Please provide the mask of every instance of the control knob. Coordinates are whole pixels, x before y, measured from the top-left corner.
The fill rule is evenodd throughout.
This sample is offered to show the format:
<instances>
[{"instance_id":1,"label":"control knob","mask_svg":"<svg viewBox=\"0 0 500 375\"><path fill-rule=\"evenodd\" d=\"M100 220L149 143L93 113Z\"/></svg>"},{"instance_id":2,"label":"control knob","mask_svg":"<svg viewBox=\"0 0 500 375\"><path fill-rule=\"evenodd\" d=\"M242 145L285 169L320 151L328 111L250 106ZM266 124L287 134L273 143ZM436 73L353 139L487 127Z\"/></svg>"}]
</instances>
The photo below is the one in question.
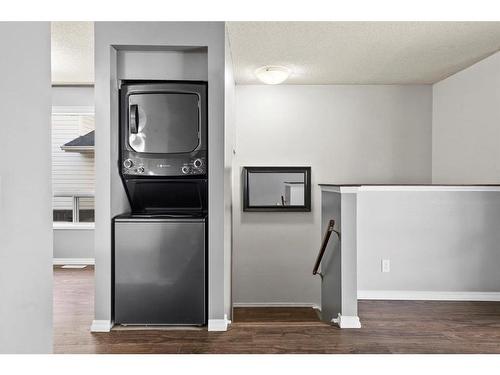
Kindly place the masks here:
<instances>
[{"instance_id":1,"label":"control knob","mask_svg":"<svg viewBox=\"0 0 500 375\"><path fill-rule=\"evenodd\" d=\"M144 173L145 170L143 166L141 166L137 168L137 172L140 173Z\"/></svg>"},{"instance_id":2,"label":"control knob","mask_svg":"<svg viewBox=\"0 0 500 375\"><path fill-rule=\"evenodd\" d=\"M191 171L190 170L188 166L183 166L181 169L182 173L187 174Z\"/></svg>"},{"instance_id":3,"label":"control knob","mask_svg":"<svg viewBox=\"0 0 500 375\"><path fill-rule=\"evenodd\" d=\"M124 167L127 168L127 169L132 167L133 165L133 161L130 159L126 159L123 163Z\"/></svg>"},{"instance_id":4,"label":"control knob","mask_svg":"<svg viewBox=\"0 0 500 375\"><path fill-rule=\"evenodd\" d=\"M196 168L201 168L203 165L203 160L199 158L193 161L193 166Z\"/></svg>"}]
</instances>

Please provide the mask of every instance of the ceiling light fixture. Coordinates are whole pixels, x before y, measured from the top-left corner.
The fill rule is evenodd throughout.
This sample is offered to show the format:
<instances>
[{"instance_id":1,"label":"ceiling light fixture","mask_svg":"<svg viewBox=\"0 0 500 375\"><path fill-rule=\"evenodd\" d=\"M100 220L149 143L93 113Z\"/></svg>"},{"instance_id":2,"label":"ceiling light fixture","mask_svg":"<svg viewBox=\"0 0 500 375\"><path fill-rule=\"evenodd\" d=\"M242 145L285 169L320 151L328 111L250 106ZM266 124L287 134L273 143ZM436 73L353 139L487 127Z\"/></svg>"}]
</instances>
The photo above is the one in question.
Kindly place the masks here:
<instances>
[{"instance_id":1,"label":"ceiling light fixture","mask_svg":"<svg viewBox=\"0 0 500 375\"><path fill-rule=\"evenodd\" d=\"M266 84L279 84L283 82L290 76L291 72L289 68L282 66L264 66L259 68L255 72L257 78L262 82Z\"/></svg>"}]
</instances>

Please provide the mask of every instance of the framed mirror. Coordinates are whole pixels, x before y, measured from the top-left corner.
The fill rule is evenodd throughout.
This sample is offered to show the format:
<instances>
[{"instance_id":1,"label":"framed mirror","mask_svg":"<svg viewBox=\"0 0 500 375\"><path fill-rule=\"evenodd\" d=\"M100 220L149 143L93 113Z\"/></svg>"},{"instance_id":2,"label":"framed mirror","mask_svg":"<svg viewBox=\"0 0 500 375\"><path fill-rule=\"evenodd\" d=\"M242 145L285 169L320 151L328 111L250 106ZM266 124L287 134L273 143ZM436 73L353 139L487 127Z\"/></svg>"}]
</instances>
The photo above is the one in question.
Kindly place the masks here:
<instances>
[{"instance_id":1,"label":"framed mirror","mask_svg":"<svg viewBox=\"0 0 500 375\"><path fill-rule=\"evenodd\" d=\"M243 211L265 211L272 212L281 211L298 212L302 211L306 212L311 211L311 167L243 167Z\"/></svg>"}]
</instances>

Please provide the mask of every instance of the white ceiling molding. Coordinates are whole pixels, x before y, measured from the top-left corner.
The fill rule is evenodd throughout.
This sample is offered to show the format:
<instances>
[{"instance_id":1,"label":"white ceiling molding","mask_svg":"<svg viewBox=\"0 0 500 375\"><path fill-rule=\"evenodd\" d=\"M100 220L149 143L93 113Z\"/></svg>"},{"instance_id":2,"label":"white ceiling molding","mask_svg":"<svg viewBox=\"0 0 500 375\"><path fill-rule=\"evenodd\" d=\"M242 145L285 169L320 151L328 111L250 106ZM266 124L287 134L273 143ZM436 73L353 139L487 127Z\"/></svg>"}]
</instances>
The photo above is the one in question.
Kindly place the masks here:
<instances>
[{"instance_id":1,"label":"white ceiling molding","mask_svg":"<svg viewBox=\"0 0 500 375\"><path fill-rule=\"evenodd\" d=\"M500 22L228 22L228 27L236 84L259 84L255 74L256 69L265 65L279 65L289 67L293 73L285 83L290 84L430 84L441 80L500 50Z\"/></svg>"}]
</instances>

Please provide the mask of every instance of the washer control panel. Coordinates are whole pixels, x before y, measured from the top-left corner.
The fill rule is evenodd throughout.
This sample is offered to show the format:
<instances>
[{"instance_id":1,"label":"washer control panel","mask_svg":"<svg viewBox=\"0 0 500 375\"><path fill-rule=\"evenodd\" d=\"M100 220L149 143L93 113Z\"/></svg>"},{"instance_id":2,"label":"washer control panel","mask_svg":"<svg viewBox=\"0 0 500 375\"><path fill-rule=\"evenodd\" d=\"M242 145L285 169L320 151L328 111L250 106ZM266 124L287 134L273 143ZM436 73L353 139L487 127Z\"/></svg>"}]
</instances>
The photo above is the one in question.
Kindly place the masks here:
<instances>
[{"instance_id":1,"label":"washer control panel","mask_svg":"<svg viewBox=\"0 0 500 375\"><path fill-rule=\"evenodd\" d=\"M169 176L196 175L203 175L207 173L206 157L203 155L194 155L190 158L182 157L173 157L166 159L159 159L139 157L131 153L125 156L121 164L122 174L127 175Z\"/></svg>"},{"instance_id":2,"label":"washer control panel","mask_svg":"<svg viewBox=\"0 0 500 375\"><path fill-rule=\"evenodd\" d=\"M193 161L193 166L196 168L202 168L204 164L203 161L203 160L204 159L198 158Z\"/></svg>"},{"instance_id":3,"label":"washer control panel","mask_svg":"<svg viewBox=\"0 0 500 375\"><path fill-rule=\"evenodd\" d=\"M128 169L132 167L133 165L133 161L131 159L127 159L123 162L123 166Z\"/></svg>"},{"instance_id":4,"label":"washer control panel","mask_svg":"<svg viewBox=\"0 0 500 375\"><path fill-rule=\"evenodd\" d=\"M205 172L205 163L203 158L198 158L193 160L189 163L184 164L181 168L181 172L188 175L193 174L193 175L204 174Z\"/></svg>"}]
</instances>

